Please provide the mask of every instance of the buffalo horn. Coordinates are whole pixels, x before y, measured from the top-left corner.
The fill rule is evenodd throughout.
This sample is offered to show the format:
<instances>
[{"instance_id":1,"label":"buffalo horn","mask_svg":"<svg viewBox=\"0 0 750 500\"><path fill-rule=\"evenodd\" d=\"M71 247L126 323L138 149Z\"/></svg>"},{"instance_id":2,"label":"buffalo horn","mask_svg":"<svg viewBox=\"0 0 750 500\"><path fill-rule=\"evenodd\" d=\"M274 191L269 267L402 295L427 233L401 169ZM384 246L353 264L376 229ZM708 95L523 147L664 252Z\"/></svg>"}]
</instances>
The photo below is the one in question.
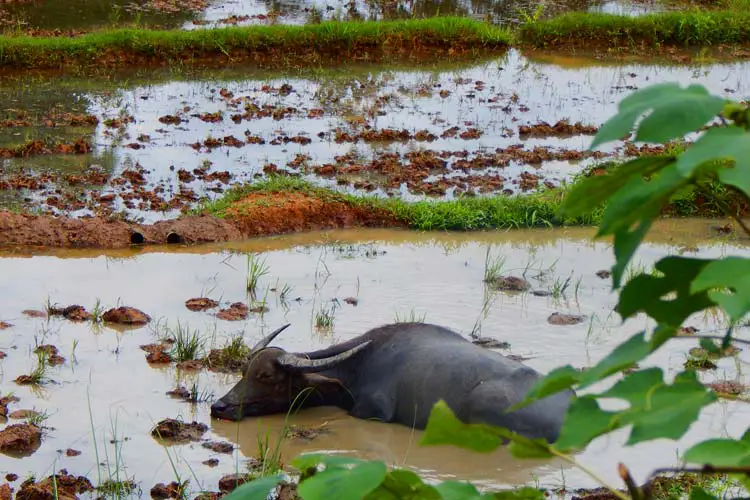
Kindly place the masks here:
<instances>
[{"instance_id":1,"label":"buffalo horn","mask_svg":"<svg viewBox=\"0 0 750 500\"><path fill-rule=\"evenodd\" d=\"M277 336L284 330L290 326L290 324L286 324L268 335L258 342L252 349L252 351L256 351L256 350L264 348Z\"/></svg>"},{"instance_id":2,"label":"buffalo horn","mask_svg":"<svg viewBox=\"0 0 750 500\"><path fill-rule=\"evenodd\" d=\"M286 352L277 358L277 363L281 366L290 370L300 372L317 372L325 370L334 366L355 355L369 345L371 341L368 340L348 350L327 358L317 359L310 359Z\"/></svg>"}]
</instances>

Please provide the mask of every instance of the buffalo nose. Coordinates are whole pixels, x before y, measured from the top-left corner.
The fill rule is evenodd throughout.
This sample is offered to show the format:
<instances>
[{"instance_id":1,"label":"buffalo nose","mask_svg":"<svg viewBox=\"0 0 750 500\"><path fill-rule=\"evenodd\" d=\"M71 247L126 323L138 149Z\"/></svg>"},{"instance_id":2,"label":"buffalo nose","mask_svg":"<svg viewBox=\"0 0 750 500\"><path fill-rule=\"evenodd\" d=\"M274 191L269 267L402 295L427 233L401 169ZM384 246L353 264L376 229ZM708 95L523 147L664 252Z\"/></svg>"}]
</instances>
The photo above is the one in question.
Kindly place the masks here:
<instances>
[{"instance_id":1,"label":"buffalo nose","mask_svg":"<svg viewBox=\"0 0 750 500\"><path fill-rule=\"evenodd\" d=\"M213 403L211 407L211 414L214 415L219 414L224 411L226 410L227 406L226 404L220 401L216 401L218 402Z\"/></svg>"}]
</instances>

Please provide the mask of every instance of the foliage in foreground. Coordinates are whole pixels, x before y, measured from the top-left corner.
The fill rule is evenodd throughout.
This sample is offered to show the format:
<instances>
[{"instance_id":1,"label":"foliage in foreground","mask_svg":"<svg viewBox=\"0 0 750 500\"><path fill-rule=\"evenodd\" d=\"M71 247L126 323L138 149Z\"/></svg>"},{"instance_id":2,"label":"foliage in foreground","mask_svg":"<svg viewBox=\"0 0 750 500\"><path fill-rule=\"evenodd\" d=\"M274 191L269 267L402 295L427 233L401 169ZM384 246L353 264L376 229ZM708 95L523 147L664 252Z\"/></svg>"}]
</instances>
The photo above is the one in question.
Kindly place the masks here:
<instances>
[{"instance_id":1,"label":"foliage in foreground","mask_svg":"<svg viewBox=\"0 0 750 500\"><path fill-rule=\"evenodd\" d=\"M559 457L597 478L596 473L579 464L573 456L596 439L619 429L630 428L626 446L658 439L677 440L684 436L701 411L721 399L700 382L695 371L689 368L668 380L660 367L633 370L636 364L671 341L685 342L685 335L677 339L678 330L691 315L717 307L731 319L724 335L691 337L710 353L724 350L734 342L750 343L733 337L733 332L750 311L750 259L733 255L713 260L668 255L655 265L656 273L638 274L623 285L624 271L652 225L670 199L684 188L711 180L727 186L750 198L750 107L711 95L700 85L659 84L635 92L620 102L619 113L602 126L591 147L629 135L637 121L636 142L665 142L686 136L721 114L723 126L707 129L691 147L671 157L639 157L606 174L585 179L569 192L560 210L564 216L576 217L604 207L597 237L613 236L615 262L612 268L612 288L619 291L619 301L615 309L625 321L643 312L657 323L655 327L632 336L592 367L580 372L569 364L553 370L534 387L520 406L570 387L579 392L567 414L559 439L553 445L541 439L528 439L500 427L462 424L442 400L435 405L420 445L452 444L479 452L490 452L507 440L510 453L519 459ZM401 469L389 470L384 463L331 456L301 455L292 462L301 472L298 494L304 499L418 499L543 498L543 493L531 487L497 493L481 493L468 482L449 481L427 486L415 473ZM750 426L740 438L718 437L695 444L683 454L683 461L697 467L673 469L709 474L724 473L750 491ZM229 495L226 500L263 499L283 477L275 475L245 484ZM618 470L628 490L605 484L618 498L642 500L647 494L633 480L625 464ZM603 392L580 395L580 391L613 376L618 380ZM626 409L611 412L600 407L601 398L627 402ZM698 485L690 493L690 500L708 500L717 498ZM750 237L750 231L739 218L735 220Z\"/></svg>"}]
</instances>

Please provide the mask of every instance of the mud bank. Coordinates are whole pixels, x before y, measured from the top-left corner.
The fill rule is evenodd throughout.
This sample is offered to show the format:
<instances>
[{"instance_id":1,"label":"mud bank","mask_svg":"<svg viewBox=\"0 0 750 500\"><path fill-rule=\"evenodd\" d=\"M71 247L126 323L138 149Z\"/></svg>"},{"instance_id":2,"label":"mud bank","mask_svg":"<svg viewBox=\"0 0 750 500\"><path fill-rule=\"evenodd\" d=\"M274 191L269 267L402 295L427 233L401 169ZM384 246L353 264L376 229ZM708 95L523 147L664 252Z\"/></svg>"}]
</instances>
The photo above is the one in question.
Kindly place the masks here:
<instances>
[{"instance_id":1,"label":"mud bank","mask_svg":"<svg viewBox=\"0 0 750 500\"><path fill-rule=\"evenodd\" d=\"M31 246L66 248L103 248L112 249L144 244L193 244L226 242L250 237L282 234L305 231L357 227L396 227L407 225L393 215L383 210L338 200L327 200L297 192L284 193L252 193L234 202L226 210L224 219L211 215L192 215L148 225L94 217L77 219L62 217L27 215L0 211L0 247Z\"/></svg>"}]
</instances>

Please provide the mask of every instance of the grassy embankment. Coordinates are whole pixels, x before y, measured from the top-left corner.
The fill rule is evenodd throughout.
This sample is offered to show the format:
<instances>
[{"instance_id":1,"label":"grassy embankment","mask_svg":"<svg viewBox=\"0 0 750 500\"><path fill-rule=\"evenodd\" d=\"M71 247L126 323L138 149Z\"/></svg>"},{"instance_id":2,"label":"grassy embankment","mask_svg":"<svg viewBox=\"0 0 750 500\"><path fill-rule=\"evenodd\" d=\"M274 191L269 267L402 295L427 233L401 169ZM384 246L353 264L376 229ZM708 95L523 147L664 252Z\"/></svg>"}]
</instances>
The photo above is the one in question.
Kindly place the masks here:
<instances>
[{"instance_id":1,"label":"grassy embankment","mask_svg":"<svg viewBox=\"0 0 750 500\"><path fill-rule=\"evenodd\" d=\"M304 25L238 26L209 29L189 30L110 29L73 37L35 37L20 35L0 35L0 66L6 69L56 68L64 65L120 67L137 64L203 63L211 65L252 60L255 64L266 67L312 66L338 62L375 61L406 56L412 58L437 54L454 56L491 49L500 49L514 45L540 48L585 46L634 47L742 45L750 43L750 12L747 0L735 0L727 4L707 10L694 9L641 16L624 16L607 14L574 12L546 20L530 20L514 31L487 23L460 17L444 17L380 22L336 21Z\"/></svg>"},{"instance_id":2,"label":"grassy embankment","mask_svg":"<svg viewBox=\"0 0 750 500\"><path fill-rule=\"evenodd\" d=\"M552 19L536 21L524 24L518 31L517 38L522 45L528 45L536 48L595 47L628 47L657 48L663 46L686 46L745 45L750 43L750 10L733 6L724 10L690 10L686 11L658 13L634 17L595 13L569 13Z\"/></svg>"},{"instance_id":3,"label":"grassy embankment","mask_svg":"<svg viewBox=\"0 0 750 500\"><path fill-rule=\"evenodd\" d=\"M123 66L141 63L158 64L185 62L224 64L229 61L252 60L255 64L279 67L290 65L310 66L329 61L375 61L390 57L438 54L459 54L476 50L499 49L508 46L511 40L510 32L502 28L460 17L440 17L428 19L380 22L331 22L298 26L294 25L248 26L185 31L177 30L117 29L94 32L74 38L60 37L0 36L0 66L7 69L54 68L64 65L94 65Z\"/></svg>"},{"instance_id":4,"label":"grassy embankment","mask_svg":"<svg viewBox=\"0 0 750 500\"><path fill-rule=\"evenodd\" d=\"M561 219L557 213L566 195L574 184L530 194L507 196L464 197L452 200L431 200L415 202L408 202L398 198L380 198L342 193L315 186L300 178L281 176L274 176L261 181L232 189L216 200L205 203L193 212L225 217L230 206L252 193L267 193L295 191L326 200L339 201L353 205L363 206L388 213L412 229L421 230L474 230L526 228L559 226L596 225L601 219L603 208L583 217ZM727 206L745 215L748 207L719 185L710 185L700 193L689 191L675 196L664 212L664 216L724 217L722 207ZM580 182L581 177L573 182ZM726 200L723 206L721 200Z\"/></svg>"}]
</instances>

